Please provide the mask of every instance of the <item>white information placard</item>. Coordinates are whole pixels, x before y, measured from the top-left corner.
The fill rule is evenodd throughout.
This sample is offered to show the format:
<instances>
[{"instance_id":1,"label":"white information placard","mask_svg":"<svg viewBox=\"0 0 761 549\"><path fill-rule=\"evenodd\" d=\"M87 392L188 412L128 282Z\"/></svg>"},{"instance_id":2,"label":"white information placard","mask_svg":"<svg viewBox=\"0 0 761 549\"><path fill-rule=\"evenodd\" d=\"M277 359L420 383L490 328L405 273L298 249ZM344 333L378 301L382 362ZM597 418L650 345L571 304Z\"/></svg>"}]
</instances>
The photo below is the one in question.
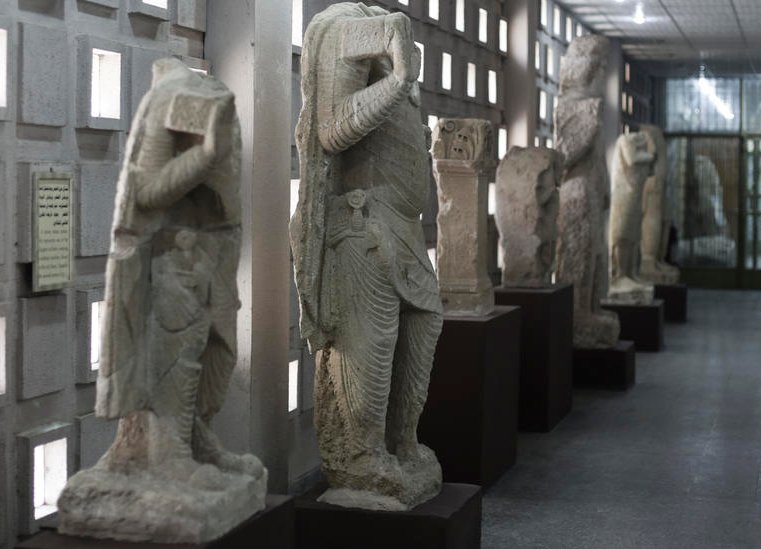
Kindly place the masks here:
<instances>
[{"instance_id":1,"label":"white information placard","mask_svg":"<svg viewBox=\"0 0 761 549\"><path fill-rule=\"evenodd\" d=\"M70 285L73 278L73 227L72 210L73 178L72 174L50 173L35 173L33 179L33 291L38 292L60 289Z\"/></svg>"}]
</instances>

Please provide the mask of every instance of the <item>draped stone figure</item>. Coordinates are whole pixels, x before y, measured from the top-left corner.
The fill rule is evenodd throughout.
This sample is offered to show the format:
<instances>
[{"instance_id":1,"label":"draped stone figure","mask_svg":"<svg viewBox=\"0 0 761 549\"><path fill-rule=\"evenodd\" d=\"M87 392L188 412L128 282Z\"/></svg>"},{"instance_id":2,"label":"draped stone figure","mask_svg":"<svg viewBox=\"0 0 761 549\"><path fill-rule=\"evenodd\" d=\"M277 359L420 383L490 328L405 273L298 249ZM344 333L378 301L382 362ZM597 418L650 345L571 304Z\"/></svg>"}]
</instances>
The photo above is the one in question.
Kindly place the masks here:
<instances>
[{"instance_id":1,"label":"draped stone figure","mask_svg":"<svg viewBox=\"0 0 761 549\"><path fill-rule=\"evenodd\" d=\"M96 415L107 418L121 418L115 442L95 467L72 476L58 502L63 533L137 541L199 543L217 538L263 507L268 473L254 455L236 455L224 450L208 424L221 407L237 357L236 320L239 306L236 276L240 250L240 131L232 93L217 80L192 71L175 58L154 62L152 87L144 97L134 117L118 185L111 246L106 275L106 306L97 389Z\"/></svg>"},{"instance_id":2,"label":"draped stone figure","mask_svg":"<svg viewBox=\"0 0 761 549\"><path fill-rule=\"evenodd\" d=\"M502 284L508 287L541 287L550 285L554 265L557 236L557 221L559 210L559 186L561 181L563 160L562 155L552 149L533 147L513 147L502 160L497 170L496 187L496 208L495 217L500 236L500 243L503 253Z\"/></svg>"},{"instance_id":3,"label":"draped stone figure","mask_svg":"<svg viewBox=\"0 0 761 549\"><path fill-rule=\"evenodd\" d=\"M579 348L608 348L616 344L621 329L616 314L601 309L600 300L608 294L608 276L606 234L606 222L610 199L609 184L602 131L604 102L603 88L609 45L607 38L589 35L574 40L561 60L560 91L555 117L555 140L558 151L565 157L563 180L560 190L560 208L558 222L557 269L557 282L574 284L574 345Z\"/></svg>"},{"instance_id":4,"label":"draped stone figure","mask_svg":"<svg viewBox=\"0 0 761 549\"><path fill-rule=\"evenodd\" d=\"M291 222L291 239L301 312L301 335L318 354L315 390L315 420L323 470L332 487L320 499L338 505L390 510L405 510L428 499L440 491L441 470L433 451L418 443L416 429L425 402L435 346L442 326L442 308L435 274L427 254L420 217L427 197L430 174L427 135L421 120L417 82L421 55L414 45L408 17L358 3L338 3L316 15L306 30L302 56L302 109L296 129L301 171L298 207Z\"/></svg>"},{"instance_id":5,"label":"draped stone figure","mask_svg":"<svg viewBox=\"0 0 761 549\"><path fill-rule=\"evenodd\" d=\"M639 277L639 258L642 224L642 206L645 181L652 175L654 156L648 150L648 142L645 135L639 132L619 136L616 145L612 171L612 200L609 243L610 247L610 286L608 296L610 300L620 303L640 304L653 302L654 294L654 286Z\"/></svg>"},{"instance_id":6,"label":"draped stone figure","mask_svg":"<svg viewBox=\"0 0 761 549\"><path fill-rule=\"evenodd\" d=\"M640 277L644 280L656 284L677 284L680 277L679 269L665 262L669 232L672 218L667 197L668 171L667 145L662 130L656 126L650 125L640 125L639 131L644 134L648 142L648 151L655 156L654 174L646 180L643 196L642 206L643 212L642 227Z\"/></svg>"}]
</instances>

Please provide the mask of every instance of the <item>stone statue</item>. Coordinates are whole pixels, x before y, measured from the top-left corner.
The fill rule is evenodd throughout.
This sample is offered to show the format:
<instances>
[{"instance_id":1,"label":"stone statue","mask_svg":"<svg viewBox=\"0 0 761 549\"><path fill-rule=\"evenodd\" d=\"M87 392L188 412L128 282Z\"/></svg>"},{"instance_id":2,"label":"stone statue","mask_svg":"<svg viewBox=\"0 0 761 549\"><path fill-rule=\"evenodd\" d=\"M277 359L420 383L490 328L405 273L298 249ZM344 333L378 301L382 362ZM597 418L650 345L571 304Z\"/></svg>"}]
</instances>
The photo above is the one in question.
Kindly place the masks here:
<instances>
[{"instance_id":1,"label":"stone statue","mask_svg":"<svg viewBox=\"0 0 761 549\"><path fill-rule=\"evenodd\" d=\"M490 121L475 119L440 119L433 133L433 169L437 182L439 209L438 214L437 271L444 310L447 314L480 316L489 314L494 310L495 302L493 286L488 273L488 236L487 232L488 204L488 186L493 177L496 160L492 127Z\"/></svg>"},{"instance_id":2,"label":"stone statue","mask_svg":"<svg viewBox=\"0 0 761 549\"><path fill-rule=\"evenodd\" d=\"M643 215L642 210L643 194L645 182L653 173L654 155L648 151L647 137L641 133L633 133L626 135L622 135L617 139L612 171L612 203L610 221L610 254L611 276L608 296L610 300L620 303L637 304L651 303L654 297L654 286L639 278L639 256Z\"/></svg>"},{"instance_id":3,"label":"stone statue","mask_svg":"<svg viewBox=\"0 0 761 549\"><path fill-rule=\"evenodd\" d=\"M301 170L298 207L291 222L291 240L301 312L301 335L318 354L315 387L315 421L323 471L331 487L320 500L340 505L373 509L406 510L434 496L440 491L441 470L434 452L418 443L416 429L426 398L434 351L442 325L442 309L436 277L427 253L420 216L429 192L430 174L427 135L421 121L417 82L421 56L413 41L410 22L405 15L358 3L336 3L314 17L306 31L302 55L302 87L303 105L296 131Z\"/></svg>"},{"instance_id":4,"label":"stone statue","mask_svg":"<svg viewBox=\"0 0 761 549\"><path fill-rule=\"evenodd\" d=\"M667 146L664 135L660 128L650 125L640 125L639 131L644 134L648 142L648 151L655 156L654 174L647 179L644 189L642 207L643 211L640 270L640 279L655 284L675 284L679 282L680 274L678 269L665 262L671 219L671 212L668 206L667 194L668 170Z\"/></svg>"},{"instance_id":5,"label":"stone statue","mask_svg":"<svg viewBox=\"0 0 761 549\"><path fill-rule=\"evenodd\" d=\"M495 217L500 236L500 245L503 252L502 285L508 287L544 287L551 284L557 238L557 222L559 210L559 189L563 167L563 156L551 149L534 147L524 148L514 146L502 160L498 168L496 182L496 208Z\"/></svg>"},{"instance_id":6,"label":"stone statue","mask_svg":"<svg viewBox=\"0 0 761 549\"><path fill-rule=\"evenodd\" d=\"M688 257L690 261L702 266L718 266L733 265L736 256L735 241L731 235L729 221L725 212L724 189L719 169L709 156L702 154L694 154L692 166L692 177L686 181L683 191L685 208L684 225L681 233L680 254Z\"/></svg>"},{"instance_id":7,"label":"stone statue","mask_svg":"<svg viewBox=\"0 0 761 549\"><path fill-rule=\"evenodd\" d=\"M111 248L106 275L106 309L95 413L104 418L120 418L116 440L96 466L71 477L59 500L60 532L75 535L161 543L200 543L220 537L264 506L268 473L254 455L236 455L224 450L208 424L221 407L236 360L237 270L240 251L240 205L238 193L240 166L240 132L232 93L217 80L192 71L175 58L154 62L152 86L140 104L133 121L118 186Z\"/></svg>"},{"instance_id":8,"label":"stone statue","mask_svg":"<svg viewBox=\"0 0 761 549\"><path fill-rule=\"evenodd\" d=\"M563 181L560 190L560 207L558 221L557 282L574 284L574 345L578 348L607 348L615 345L621 331L616 314L601 309L600 300L607 295L608 279L606 232L607 211L609 207L610 193L602 131L604 102L603 89L609 44L605 37L588 35L574 39L561 61L560 92L555 116L556 148L565 157Z\"/></svg>"}]
</instances>

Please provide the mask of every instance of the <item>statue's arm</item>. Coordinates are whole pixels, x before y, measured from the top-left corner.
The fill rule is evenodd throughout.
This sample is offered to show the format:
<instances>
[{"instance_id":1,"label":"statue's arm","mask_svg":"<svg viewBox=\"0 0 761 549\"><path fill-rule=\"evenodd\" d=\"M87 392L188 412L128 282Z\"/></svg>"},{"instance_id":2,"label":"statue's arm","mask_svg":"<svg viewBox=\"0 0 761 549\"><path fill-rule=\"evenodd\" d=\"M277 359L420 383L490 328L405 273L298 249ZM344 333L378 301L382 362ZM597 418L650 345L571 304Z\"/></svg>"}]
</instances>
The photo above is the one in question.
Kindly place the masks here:
<instances>
[{"instance_id":1,"label":"statue's arm","mask_svg":"<svg viewBox=\"0 0 761 549\"><path fill-rule=\"evenodd\" d=\"M337 59L321 59L324 67L320 67L318 103L318 132L321 144L328 153L335 154L345 150L355 144L388 119L399 104L407 98L419 72L419 53L414 44L408 19L400 13L386 16L347 19L341 22L341 26L336 35L340 41L336 53ZM393 69L388 75L367 87L373 61L384 59L391 61Z\"/></svg>"},{"instance_id":2,"label":"statue's arm","mask_svg":"<svg viewBox=\"0 0 761 549\"><path fill-rule=\"evenodd\" d=\"M597 98L581 99L573 103L561 104L556 114L556 124L558 137L557 148L564 156L566 169L572 167L593 148L602 125L602 100Z\"/></svg>"},{"instance_id":3,"label":"statue's arm","mask_svg":"<svg viewBox=\"0 0 761 549\"><path fill-rule=\"evenodd\" d=\"M141 149L139 167L142 174L137 191L137 201L139 206L147 209L166 208L178 201L205 179L211 168L214 157L203 144L192 146L177 156L173 156L175 144L172 134L161 126L147 127Z\"/></svg>"}]
</instances>

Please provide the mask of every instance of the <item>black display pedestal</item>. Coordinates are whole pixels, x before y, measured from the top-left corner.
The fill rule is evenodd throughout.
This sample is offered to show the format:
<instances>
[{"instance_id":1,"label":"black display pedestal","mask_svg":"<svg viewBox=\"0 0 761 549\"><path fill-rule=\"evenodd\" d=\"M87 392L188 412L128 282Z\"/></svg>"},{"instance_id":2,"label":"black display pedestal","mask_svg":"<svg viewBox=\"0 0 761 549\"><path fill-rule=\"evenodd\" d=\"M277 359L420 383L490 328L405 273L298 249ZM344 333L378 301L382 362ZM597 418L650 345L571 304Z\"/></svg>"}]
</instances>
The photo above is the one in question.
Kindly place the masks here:
<instances>
[{"instance_id":1,"label":"black display pedestal","mask_svg":"<svg viewBox=\"0 0 761 549\"><path fill-rule=\"evenodd\" d=\"M636 351L651 352L662 351L664 338L664 309L663 300L655 299L652 303L640 305L626 305L609 302L602 302L602 308L617 313L620 321L621 328L620 339L634 342Z\"/></svg>"},{"instance_id":2,"label":"black display pedestal","mask_svg":"<svg viewBox=\"0 0 761 549\"><path fill-rule=\"evenodd\" d=\"M317 502L317 498L325 488L314 490L296 500L296 549L479 549L481 540L481 489L477 486L462 484L444 484L441 493L431 500L409 511L403 512L385 512L343 507ZM257 546L249 545L253 549Z\"/></svg>"},{"instance_id":3,"label":"black display pedestal","mask_svg":"<svg viewBox=\"0 0 761 549\"><path fill-rule=\"evenodd\" d=\"M492 314L482 317L445 316L443 329L437 345L427 400L418 428L419 440L434 450L441 464L445 482L462 482L486 487L492 484L515 463L516 452L520 350L521 310L516 307L497 307Z\"/></svg>"},{"instance_id":4,"label":"black display pedestal","mask_svg":"<svg viewBox=\"0 0 761 549\"><path fill-rule=\"evenodd\" d=\"M636 356L634 343L630 341L619 341L616 346L608 349L573 349L573 366L574 386L584 388L619 390L627 390L636 383Z\"/></svg>"},{"instance_id":5,"label":"black display pedestal","mask_svg":"<svg viewBox=\"0 0 761 549\"><path fill-rule=\"evenodd\" d=\"M522 319L520 351L521 357L518 430L533 432L549 432L570 412L572 405L573 386L572 367L573 337L573 286L569 284L543 288L522 288L504 287L495 289L496 301L498 305L520 306Z\"/></svg>"},{"instance_id":6,"label":"black display pedestal","mask_svg":"<svg viewBox=\"0 0 761 549\"><path fill-rule=\"evenodd\" d=\"M265 509L249 518L233 530L218 540L202 544L168 544L138 543L61 535L52 530L46 530L17 545L16 549L201 549L220 549L249 547L259 549L294 549L295 501L289 496L267 495Z\"/></svg>"},{"instance_id":7,"label":"black display pedestal","mask_svg":"<svg viewBox=\"0 0 761 549\"><path fill-rule=\"evenodd\" d=\"M673 323L687 323L688 297L688 293L687 286L683 284L677 285L655 285L655 298L663 300L664 304L664 317L666 322Z\"/></svg>"}]
</instances>

